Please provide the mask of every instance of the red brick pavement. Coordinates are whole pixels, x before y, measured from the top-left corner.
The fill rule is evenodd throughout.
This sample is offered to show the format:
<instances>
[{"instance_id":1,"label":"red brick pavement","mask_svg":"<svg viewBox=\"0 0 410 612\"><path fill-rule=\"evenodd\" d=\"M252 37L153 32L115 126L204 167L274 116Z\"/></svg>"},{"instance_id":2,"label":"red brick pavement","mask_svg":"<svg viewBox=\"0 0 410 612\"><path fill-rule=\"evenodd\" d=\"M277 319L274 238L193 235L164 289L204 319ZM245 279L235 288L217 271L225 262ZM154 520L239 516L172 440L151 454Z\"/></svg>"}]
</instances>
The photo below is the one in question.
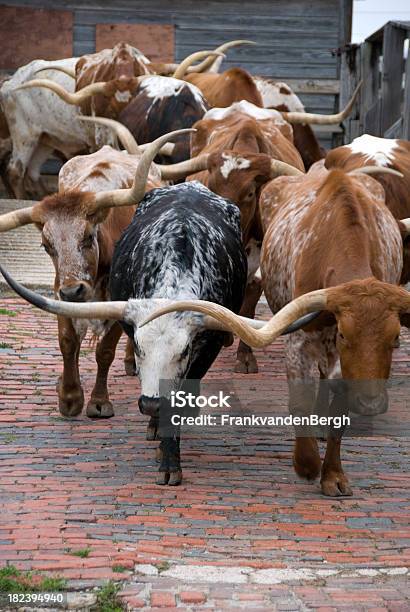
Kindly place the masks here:
<instances>
[{"instance_id":1,"label":"red brick pavement","mask_svg":"<svg viewBox=\"0 0 410 612\"><path fill-rule=\"evenodd\" d=\"M22 569L33 569L65 576L73 589L89 588L109 579L125 581L122 594L130 609L299 610L410 610L406 569L410 559L409 502L409 439L397 436L345 440L344 463L355 489L353 498L332 499L321 496L318 483L308 483L296 477L291 464L292 437L276 430L245 432L234 429L204 438L188 433L182 443L184 482L180 488L155 486L154 443L145 442L146 421L137 408L137 379L126 377L123 370L123 340L112 370L110 388L117 416L97 423L84 416L68 422L59 416L54 385L61 368L54 318L11 298L2 300L2 307L18 312L16 317L0 315L1 394L0 399L0 566L9 562ZM247 377L232 373L235 347L224 350L208 378L221 382L245 381L250 394L273 378L281 384L285 381L282 346L280 340L267 350L257 352L261 373ZM96 372L92 349L84 343L81 355L81 371L87 400ZM404 379L410 372L410 340L408 334L395 356L393 374ZM91 550L85 559L71 553L87 547ZM285 407L287 398L277 391L279 403ZM202 565L204 580L194 572ZM282 570L296 570L289 575Z\"/></svg>"}]
</instances>

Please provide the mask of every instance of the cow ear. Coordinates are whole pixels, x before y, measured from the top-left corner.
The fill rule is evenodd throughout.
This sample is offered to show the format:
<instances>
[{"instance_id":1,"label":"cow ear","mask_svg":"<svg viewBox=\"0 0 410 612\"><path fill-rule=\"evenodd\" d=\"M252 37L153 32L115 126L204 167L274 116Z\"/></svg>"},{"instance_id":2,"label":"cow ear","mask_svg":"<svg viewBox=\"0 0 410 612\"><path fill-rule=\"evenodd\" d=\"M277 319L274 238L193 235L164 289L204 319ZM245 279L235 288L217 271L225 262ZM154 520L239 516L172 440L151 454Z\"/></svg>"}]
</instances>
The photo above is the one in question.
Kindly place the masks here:
<instances>
[{"instance_id":1,"label":"cow ear","mask_svg":"<svg viewBox=\"0 0 410 612\"><path fill-rule=\"evenodd\" d=\"M252 165L257 173L255 177L256 182L258 187L262 185L271 179L272 175L271 164L271 160L270 156L263 153L254 156L252 160Z\"/></svg>"},{"instance_id":2,"label":"cow ear","mask_svg":"<svg viewBox=\"0 0 410 612\"><path fill-rule=\"evenodd\" d=\"M210 172L213 168L217 166L219 167L221 164L221 154L217 152L216 153L212 153L208 155L207 163L208 171Z\"/></svg>"}]
</instances>

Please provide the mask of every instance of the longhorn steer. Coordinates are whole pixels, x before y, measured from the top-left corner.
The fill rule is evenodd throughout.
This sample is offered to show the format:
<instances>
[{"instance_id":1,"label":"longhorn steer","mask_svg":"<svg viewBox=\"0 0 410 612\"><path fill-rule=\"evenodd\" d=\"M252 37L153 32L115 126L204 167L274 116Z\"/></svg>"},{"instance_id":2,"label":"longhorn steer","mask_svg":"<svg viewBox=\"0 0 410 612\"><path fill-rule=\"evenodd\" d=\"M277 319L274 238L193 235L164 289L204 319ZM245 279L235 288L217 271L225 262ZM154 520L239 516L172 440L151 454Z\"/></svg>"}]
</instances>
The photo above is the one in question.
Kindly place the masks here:
<instances>
[{"instance_id":1,"label":"longhorn steer","mask_svg":"<svg viewBox=\"0 0 410 612\"><path fill-rule=\"evenodd\" d=\"M104 128L86 125L77 121L78 113L77 109L66 104L46 88L23 90L28 82L40 72L40 76L44 76L46 81L69 92L73 92L74 82L72 78L54 67L73 68L78 58L72 58L53 62L37 60L17 70L15 74L0 86L0 104L9 130L12 147L11 157L6 170L6 176L15 198L27 198L27 178L32 182L29 191L38 196L39 190L36 186L39 181L41 165L56 153L66 159L83 152L93 151L98 148L97 141L101 144L115 144L111 133ZM0 140L0 147L5 141ZM44 195L43 188L40 195Z\"/></svg>"},{"instance_id":2,"label":"longhorn steer","mask_svg":"<svg viewBox=\"0 0 410 612\"><path fill-rule=\"evenodd\" d=\"M259 265L259 253L263 235L258 207L259 192L263 184L278 174L301 173L304 168L302 160L292 141L292 127L284 120L279 112L260 108L246 101L242 101L224 109L212 109L205 114L203 119L195 124L196 132L192 135L191 152L193 159L179 166L185 168L187 173L194 172L193 167L202 159L206 170L199 173L190 175L189 180L199 180L216 193L233 201L240 209L244 244L248 255L248 283L245 300L241 312L244 316L253 316L262 291L259 278L253 277ZM257 372L257 363L250 347L240 342L234 371L244 373ZM164 168L164 177L173 179L175 170Z\"/></svg>"},{"instance_id":3,"label":"longhorn steer","mask_svg":"<svg viewBox=\"0 0 410 612\"><path fill-rule=\"evenodd\" d=\"M61 301L86 302L97 300L107 300L109 296L108 279L115 244L133 217L136 202L144 195L147 176L149 189L160 185L160 172L151 163L157 152L166 141L180 133L165 136L148 146L143 153L128 154L105 147L93 155L72 159L60 172L60 192L45 199L32 207L0 216L0 231L5 231L34 222L42 234L42 245L53 261L56 273L54 285L55 294ZM92 417L113 417L113 408L108 396L107 381L109 369L115 355L115 349L122 332L120 324L106 320L82 320L58 316L59 343L63 358L63 372L57 386L60 413L71 418L82 412L84 396L80 381L78 364L80 347L89 325L100 339L96 348L96 359L98 367L96 382L87 406L87 416ZM127 373L131 373L133 365L133 351L128 351L125 360ZM123 208L111 208L112 197L117 193L118 189ZM142 176L143 187L136 183L131 189L121 189L132 184L135 175Z\"/></svg>"},{"instance_id":4,"label":"longhorn steer","mask_svg":"<svg viewBox=\"0 0 410 612\"><path fill-rule=\"evenodd\" d=\"M69 304L42 298L13 283L20 295L42 308L60 315L120 320L129 336L133 340L141 384L141 395L138 403L142 413L151 416L151 424L154 428L160 414L168 403L171 389L178 390L187 379L199 380L205 375L227 338L225 332L207 328L202 318L190 314L170 316L143 329L139 327L141 321L162 302L172 299L195 298L212 300L237 312L242 303L246 280L246 258L242 245L239 212L236 206L211 192L199 183L186 183L166 189L158 189L151 192L139 206L133 220L116 247L112 266L110 288L112 297L118 301L99 304ZM157 484L178 485L182 478L179 447L179 429L171 432L160 433L162 457ZM161 395L160 381L167 381L171 384L167 394Z\"/></svg>"},{"instance_id":5,"label":"longhorn steer","mask_svg":"<svg viewBox=\"0 0 410 612\"><path fill-rule=\"evenodd\" d=\"M78 60L75 66L75 92L79 91L90 84L114 81L127 82L135 77L151 73L150 62L148 58L142 54L140 50L121 41L111 49L105 49L96 53L82 56ZM95 95L80 102L80 109L83 115L92 115L115 118L122 108L121 104L126 104L131 98L131 93L126 87L121 91L115 92L113 99L100 94ZM110 106L116 102L121 106L114 111Z\"/></svg>"},{"instance_id":6,"label":"longhorn steer","mask_svg":"<svg viewBox=\"0 0 410 612\"><path fill-rule=\"evenodd\" d=\"M276 82L270 79L263 77L254 77L254 81L261 96L264 108L273 108L279 111L305 113L305 108L301 101L287 84L282 82ZM310 168L312 164L325 157L326 152L321 146L312 128L309 124L295 124L293 127L293 140L295 145L302 157L306 171Z\"/></svg>"},{"instance_id":7,"label":"longhorn steer","mask_svg":"<svg viewBox=\"0 0 410 612\"><path fill-rule=\"evenodd\" d=\"M256 305L261 294L260 280L253 276L259 265L259 249L263 235L257 203L261 186L276 175L281 174L299 174L304 168L303 162L299 153L293 143L293 130L288 121L298 124L302 121L325 124L340 121L348 115L352 108L360 87L359 85L344 110L335 115L318 115L296 111L283 113L270 109L262 109L244 100L234 104L227 108L214 108L207 112L201 121L195 124L196 131L192 138L191 155L207 158L207 171L191 176L190 179L198 179L219 195L229 198L240 207L244 241L249 257L249 281L246 298L241 313L246 316L254 316ZM235 370L242 373L257 372L257 363L250 347L240 341ZM198 158L193 162L180 165L189 173L190 163L198 164ZM173 178L171 170L166 178ZM270 158L275 158L275 163L271 165Z\"/></svg>"},{"instance_id":8,"label":"longhorn steer","mask_svg":"<svg viewBox=\"0 0 410 612\"><path fill-rule=\"evenodd\" d=\"M142 144L153 140L163 134L173 130L192 127L194 123L201 119L208 108L207 102L198 88L186 82L170 77L152 76L144 79L129 104L119 115L118 120L128 127L138 143ZM189 136L181 136L175 143L175 148L172 154L168 156L161 155L157 161L163 163L176 163L190 158Z\"/></svg>"},{"instance_id":9,"label":"longhorn steer","mask_svg":"<svg viewBox=\"0 0 410 612\"><path fill-rule=\"evenodd\" d=\"M220 74L208 73L195 73L186 75L180 70L175 73L176 78L182 78L200 89L211 107L228 107L235 102L245 100L260 107L263 106L262 98L255 84L251 75L245 70L239 67L231 68Z\"/></svg>"},{"instance_id":10,"label":"longhorn steer","mask_svg":"<svg viewBox=\"0 0 410 612\"><path fill-rule=\"evenodd\" d=\"M285 349L289 390L289 408L291 414L305 413L306 405L311 413L315 404L314 375L320 371L321 377L331 378L337 375L339 358L343 378L358 384L349 386L344 400L362 414L379 414L388 408L385 384L390 372L392 353L400 334L401 316L410 311L410 295L398 286L402 264L402 233L409 225L408 220L403 224L397 222L386 206L384 192L376 180L361 173L349 175L339 169L329 173L321 168L303 177L283 177L270 182L263 190L260 202L262 218L266 230L261 256L261 270L264 290L270 307L277 314L268 322L247 321L215 304L188 301L163 308L149 319L177 310L192 310L213 316L228 330L235 332L246 342L255 347L267 346L293 321L303 315L317 311L322 313L308 328L288 336ZM321 471L322 492L329 496L351 495L352 491L341 464L340 453L341 437L333 429L328 438L326 453L322 468L316 437L297 437L294 453L294 468L300 476L310 479L316 478ZM338 400L335 396L330 410L336 409Z\"/></svg>"},{"instance_id":11,"label":"longhorn steer","mask_svg":"<svg viewBox=\"0 0 410 612\"><path fill-rule=\"evenodd\" d=\"M391 168L401 173L401 178L389 173L381 172L377 173L373 176L382 186L385 192L385 198L386 204L396 219L410 217L410 143L405 140L380 138L366 134L353 140L351 144L337 148L329 152L326 157L325 166L330 169L340 168L346 171L356 170L366 166L376 166L380 168ZM406 239L404 245L404 262L401 280L401 285L410 282L410 241Z\"/></svg>"}]
</instances>

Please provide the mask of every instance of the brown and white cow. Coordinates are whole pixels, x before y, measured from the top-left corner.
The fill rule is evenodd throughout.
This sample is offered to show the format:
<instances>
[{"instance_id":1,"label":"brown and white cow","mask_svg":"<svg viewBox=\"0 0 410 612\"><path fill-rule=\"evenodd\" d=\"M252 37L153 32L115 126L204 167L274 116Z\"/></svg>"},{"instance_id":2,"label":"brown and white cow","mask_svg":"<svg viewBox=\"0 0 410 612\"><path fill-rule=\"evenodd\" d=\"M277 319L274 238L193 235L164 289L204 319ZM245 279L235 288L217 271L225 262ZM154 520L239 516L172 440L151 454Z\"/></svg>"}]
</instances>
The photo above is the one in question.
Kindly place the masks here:
<instances>
[{"instance_id":1,"label":"brown and white cow","mask_svg":"<svg viewBox=\"0 0 410 612\"><path fill-rule=\"evenodd\" d=\"M147 146L144 151L131 154L106 147L92 155L72 159L61 170L59 178L59 192L28 208L22 209L0 216L0 231L7 231L33 222L41 232L43 247L52 259L56 272L54 286L56 298L63 301L78 302L90 302L108 299L108 277L115 244L133 217L135 210L134 202L139 202L145 191L162 185L160 171L150 163L164 144L181 132L164 136ZM59 316L58 320L59 342L63 360L63 371L57 385L60 412L65 416L72 417L81 413L85 401L79 374L79 350L89 325L99 340L96 347L97 377L87 408L87 416L94 418L105 418L113 416L113 408L108 396L107 381L108 374L122 330L119 322L77 320ZM126 357L126 369L129 374L134 362L133 349L129 345ZM119 207L111 208L111 200L115 197L123 202Z\"/></svg>"},{"instance_id":2,"label":"brown and white cow","mask_svg":"<svg viewBox=\"0 0 410 612\"><path fill-rule=\"evenodd\" d=\"M280 177L270 182L263 190L260 201L262 220L266 231L261 254L261 269L263 286L270 308L275 314L269 322L247 320L215 304L199 301L176 303L159 311L154 317L175 310L193 310L215 317L226 330L234 331L245 342L254 347L262 347L271 343L293 322L307 313L320 312L319 316L304 330L299 330L287 337L285 349L289 392L289 411L294 415L314 412L315 400L314 381L316 376L331 379L340 375L351 384L341 399L361 414L376 415L387 410L386 380L389 376L393 350L399 339L401 318L410 312L410 298L408 292L399 287L402 265L402 233L408 232L409 220L403 223L396 221L386 205L384 191L377 181L369 175L374 169L361 169L350 174L340 170L327 171L323 168L317 168L302 177ZM321 489L326 496L352 495L348 479L343 470L340 457L341 433L330 429L325 457L322 466L316 437L297 437L294 451L294 467L299 476L314 480L321 471ZM332 412L340 399L335 396L330 408Z\"/></svg>"},{"instance_id":3,"label":"brown and white cow","mask_svg":"<svg viewBox=\"0 0 410 612\"><path fill-rule=\"evenodd\" d=\"M396 219L410 217L410 142L405 140L381 138L365 134L353 140L351 144L336 148L328 153L326 157L325 166L330 169L340 168L349 171L361 168L365 166L376 166L382 168L393 168L402 174L401 178L391 174L382 172L375 174L375 178L382 186L385 192L386 204ZM410 240L405 240L404 261L401 283L404 284L410 282Z\"/></svg>"},{"instance_id":4,"label":"brown and white cow","mask_svg":"<svg viewBox=\"0 0 410 612\"><path fill-rule=\"evenodd\" d=\"M115 105L116 101L120 108L116 110L116 115L129 100L132 95L127 86L131 79L143 75L150 74L149 61L138 49L121 41L111 49L105 49L96 53L85 55L79 58L75 66L75 92L79 91L90 84L113 81L118 82L119 87L114 95L114 99L101 95L96 95L91 98L84 99L80 104L81 114L112 117L116 118L115 110L110 109L110 105ZM120 88L123 81L124 87Z\"/></svg>"},{"instance_id":5,"label":"brown and white cow","mask_svg":"<svg viewBox=\"0 0 410 612\"><path fill-rule=\"evenodd\" d=\"M253 77L262 99L264 108L273 108L280 111L287 112L297 112L302 113L306 112L304 106L299 98L286 83L274 81L265 77ZM293 128L293 139L295 145L302 157L306 171L310 168L312 164L325 157L326 152L321 146L310 124L295 124Z\"/></svg>"}]
</instances>

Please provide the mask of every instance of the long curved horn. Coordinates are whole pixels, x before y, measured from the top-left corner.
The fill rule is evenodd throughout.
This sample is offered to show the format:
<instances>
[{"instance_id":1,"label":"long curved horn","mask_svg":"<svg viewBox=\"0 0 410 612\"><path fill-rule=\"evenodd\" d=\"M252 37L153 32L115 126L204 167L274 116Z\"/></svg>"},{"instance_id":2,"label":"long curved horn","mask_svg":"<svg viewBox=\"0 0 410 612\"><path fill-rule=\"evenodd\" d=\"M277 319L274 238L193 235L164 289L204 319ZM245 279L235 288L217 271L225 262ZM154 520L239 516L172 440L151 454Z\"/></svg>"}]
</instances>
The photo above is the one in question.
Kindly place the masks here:
<instances>
[{"instance_id":1,"label":"long curved horn","mask_svg":"<svg viewBox=\"0 0 410 612\"><path fill-rule=\"evenodd\" d=\"M157 311L148 317L142 324L143 325L164 314L175 311L182 311L189 310L202 313L215 318L227 329L237 334L249 346L257 348L269 345L293 323L306 314L326 309L327 289L321 289L301 296L295 299L283 308L259 329L254 329L253 324L249 321L226 308L214 303L200 300L176 302Z\"/></svg>"},{"instance_id":2,"label":"long curved horn","mask_svg":"<svg viewBox=\"0 0 410 612\"><path fill-rule=\"evenodd\" d=\"M404 179L404 175L400 172L392 168L387 167L371 166L366 166L361 168L360 168L349 171L347 174L351 176L363 174L367 175L371 175L383 173L392 175L397 176Z\"/></svg>"},{"instance_id":3,"label":"long curved horn","mask_svg":"<svg viewBox=\"0 0 410 612\"><path fill-rule=\"evenodd\" d=\"M317 318L321 313L321 311L315 311L301 317L287 327L280 335L288 335L304 327ZM231 331L228 327L215 319L211 316L205 315L203 319L203 324L206 329L221 331ZM238 315L239 319L254 329L261 329L266 325L267 321L265 320L256 320ZM149 321L145 321L141 324L144 325Z\"/></svg>"},{"instance_id":4,"label":"long curved horn","mask_svg":"<svg viewBox=\"0 0 410 612\"><path fill-rule=\"evenodd\" d=\"M182 79L186 73L189 67L196 61L205 57L211 56L215 59L217 57L225 57L225 55L221 53L215 51L209 50L203 50L205 51L200 51L193 53L184 59L175 71L173 77L177 79Z\"/></svg>"},{"instance_id":5,"label":"long curved horn","mask_svg":"<svg viewBox=\"0 0 410 612\"><path fill-rule=\"evenodd\" d=\"M124 316L127 301L123 301L76 303L57 300L47 298L25 287L19 283L0 265L0 271L3 276L11 288L21 297L30 303L39 308L53 314L74 318L98 319L107 320L121 320Z\"/></svg>"},{"instance_id":6,"label":"long curved horn","mask_svg":"<svg viewBox=\"0 0 410 612\"><path fill-rule=\"evenodd\" d=\"M91 116L78 116L78 120L87 122L100 124L108 127L114 131L126 151L131 154L136 154L141 151L133 135L127 127L121 123L113 119L103 117Z\"/></svg>"},{"instance_id":7,"label":"long curved horn","mask_svg":"<svg viewBox=\"0 0 410 612\"><path fill-rule=\"evenodd\" d=\"M159 168L161 172L161 176L162 180L175 180L207 169L207 166L209 155L205 154L179 163L167 165L161 165L157 164L157 168Z\"/></svg>"},{"instance_id":8,"label":"long curved horn","mask_svg":"<svg viewBox=\"0 0 410 612\"><path fill-rule=\"evenodd\" d=\"M96 209L105 208L113 206L128 206L139 203L145 195L146 182L151 164L161 148L167 142L182 134L193 132L196 129L188 128L171 132L158 138L148 145L141 157L136 172L133 184L130 189L122 189L95 193L95 205Z\"/></svg>"},{"instance_id":9,"label":"long curved horn","mask_svg":"<svg viewBox=\"0 0 410 612\"><path fill-rule=\"evenodd\" d=\"M301 176L305 175L305 173L291 165L279 160L273 159L271 161L271 177L274 178L282 175L293 176Z\"/></svg>"},{"instance_id":10,"label":"long curved horn","mask_svg":"<svg viewBox=\"0 0 410 612\"><path fill-rule=\"evenodd\" d=\"M33 214L34 206L31 206L0 215L0 232L5 232L34 222L33 218Z\"/></svg>"},{"instance_id":11,"label":"long curved horn","mask_svg":"<svg viewBox=\"0 0 410 612\"><path fill-rule=\"evenodd\" d=\"M152 62L150 66L154 67L154 71L163 74L173 74L180 64L174 63L158 63ZM204 60L195 66L190 66L186 72L191 73L203 72L211 68L216 59L209 57ZM239 46L245 44L257 45L258 43L248 40L235 40L222 44L213 51L223 53L231 47Z\"/></svg>"},{"instance_id":12,"label":"long curved horn","mask_svg":"<svg viewBox=\"0 0 410 612\"><path fill-rule=\"evenodd\" d=\"M166 143L166 144L162 146L159 152L161 154L165 156L172 156L175 150L175 144L173 143ZM150 143L145 143L141 145L139 145L140 150L143 151L148 147Z\"/></svg>"},{"instance_id":13,"label":"long curved horn","mask_svg":"<svg viewBox=\"0 0 410 612\"><path fill-rule=\"evenodd\" d=\"M75 70L59 65L52 65L38 69L33 73L36 74L45 70L54 70L62 72L74 79L76 78L76 75Z\"/></svg>"},{"instance_id":14,"label":"long curved horn","mask_svg":"<svg viewBox=\"0 0 410 612\"><path fill-rule=\"evenodd\" d=\"M344 109L340 112L336 114L326 115L312 113L296 112L281 112L284 119L290 123L295 124L306 124L329 125L341 123L351 112L362 84L362 80L356 88L350 100Z\"/></svg>"},{"instance_id":15,"label":"long curved horn","mask_svg":"<svg viewBox=\"0 0 410 612\"><path fill-rule=\"evenodd\" d=\"M54 81L47 79L34 79L17 87L16 90L20 90L35 87L40 87L47 88L53 91L62 99L69 104L74 105L78 105L90 97L100 93L104 95L108 92L107 87L110 83L102 82L97 82L89 85L76 92L69 92L63 87Z\"/></svg>"},{"instance_id":16,"label":"long curved horn","mask_svg":"<svg viewBox=\"0 0 410 612\"><path fill-rule=\"evenodd\" d=\"M247 40L232 40L234 41L229 41L217 47L214 51L224 54L228 50L234 47L248 44L249 45L257 45L257 43L253 41ZM204 60L196 66L191 66L188 70L188 72L203 72L212 68L216 60L210 57Z\"/></svg>"}]
</instances>

